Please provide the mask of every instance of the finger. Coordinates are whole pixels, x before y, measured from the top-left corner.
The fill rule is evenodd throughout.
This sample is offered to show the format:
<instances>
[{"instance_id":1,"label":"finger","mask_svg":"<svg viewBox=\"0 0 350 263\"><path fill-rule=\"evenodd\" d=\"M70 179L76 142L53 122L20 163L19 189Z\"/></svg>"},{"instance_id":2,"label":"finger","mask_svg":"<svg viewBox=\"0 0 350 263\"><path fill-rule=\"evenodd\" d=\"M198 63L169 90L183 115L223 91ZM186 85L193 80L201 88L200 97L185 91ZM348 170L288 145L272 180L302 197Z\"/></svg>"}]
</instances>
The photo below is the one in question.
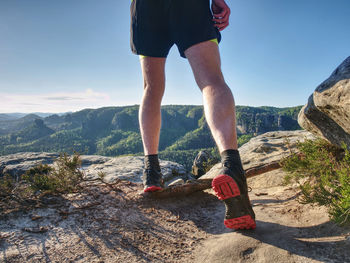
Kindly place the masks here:
<instances>
[{"instance_id":1,"label":"finger","mask_svg":"<svg viewBox=\"0 0 350 263\"><path fill-rule=\"evenodd\" d=\"M227 23L227 25L217 29L220 31L223 31L228 25Z\"/></svg>"},{"instance_id":2,"label":"finger","mask_svg":"<svg viewBox=\"0 0 350 263\"><path fill-rule=\"evenodd\" d=\"M219 31L221 31L225 29L229 24L228 22L227 24L219 29Z\"/></svg>"},{"instance_id":3,"label":"finger","mask_svg":"<svg viewBox=\"0 0 350 263\"><path fill-rule=\"evenodd\" d=\"M227 10L223 10L223 11L219 13L213 14L214 18L219 18L223 17L227 14Z\"/></svg>"},{"instance_id":4,"label":"finger","mask_svg":"<svg viewBox=\"0 0 350 263\"><path fill-rule=\"evenodd\" d=\"M215 18L211 20L214 21L216 23L224 23L228 21L229 19L229 17L227 16L223 18Z\"/></svg>"},{"instance_id":5,"label":"finger","mask_svg":"<svg viewBox=\"0 0 350 263\"><path fill-rule=\"evenodd\" d=\"M223 16L228 13L230 13L230 9L227 5L223 7L222 7L220 11L222 12L218 13L214 13L215 16L219 16L217 15Z\"/></svg>"},{"instance_id":6,"label":"finger","mask_svg":"<svg viewBox=\"0 0 350 263\"><path fill-rule=\"evenodd\" d=\"M221 31L226 28L229 24L228 20L226 23L217 24L213 25L218 28L219 31Z\"/></svg>"},{"instance_id":7,"label":"finger","mask_svg":"<svg viewBox=\"0 0 350 263\"><path fill-rule=\"evenodd\" d=\"M231 11L230 13L230 9L227 9L224 13L224 15L220 18L224 19L228 19L230 15Z\"/></svg>"},{"instance_id":8,"label":"finger","mask_svg":"<svg viewBox=\"0 0 350 263\"><path fill-rule=\"evenodd\" d=\"M216 24L224 24L228 22L229 22L229 17L225 17L224 19L213 19L213 22Z\"/></svg>"},{"instance_id":9,"label":"finger","mask_svg":"<svg viewBox=\"0 0 350 263\"><path fill-rule=\"evenodd\" d=\"M225 22L229 20L230 12L230 11L227 12L223 14L225 15L221 16L216 16L216 14L213 18L213 21L220 23Z\"/></svg>"}]
</instances>

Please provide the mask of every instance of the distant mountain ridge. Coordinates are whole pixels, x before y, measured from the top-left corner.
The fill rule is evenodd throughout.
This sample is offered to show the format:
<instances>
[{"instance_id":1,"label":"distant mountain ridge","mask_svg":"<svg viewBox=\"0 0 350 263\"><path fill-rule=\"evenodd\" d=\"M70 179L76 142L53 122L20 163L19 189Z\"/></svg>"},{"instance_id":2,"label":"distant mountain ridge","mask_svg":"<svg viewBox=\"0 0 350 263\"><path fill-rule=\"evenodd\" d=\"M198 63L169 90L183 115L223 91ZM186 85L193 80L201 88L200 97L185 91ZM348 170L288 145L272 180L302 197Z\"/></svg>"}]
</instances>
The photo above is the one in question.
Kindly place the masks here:
<instances>
[{"instance_id":1,"label":"distant mountain ridge","mask_svg":"<svg viewBox=\"0 0 350 263\"><path fill-rule=\"evenodd\" d=\"M4 135L20 131L31 125L35 120L36 119L41 119L41 117L37 115L33 114L29 114L22 117L15 117L13 116L8 119L4 119L0 120L0 135Z\"/></svg>"},{"instance_id":2,"label":"distant mountain ridge","mask_svg":"<svg viewBox=\"0 0 350 263\"><path fill-rule=\"evenodd\" d=\"M0 120L0 155L27 151L38 152L42 151L49 152L71 152L76 151L87 154L95 154L111 156L142 153L142 143L139 131L138 116L138 110L139 106L107 107L96 109L85 109L77 112L65 114L61 116L54 114L47 117L41 117L35 114L30 114L18 119ZM164 156L174 158L181 155L185 158L189 153L192 157L200 149L212 149L215 145L205 120L202 106L184 105L168 105L162 107L162 125L159 149ZM301 106L285 108L236 106L237 130L242 142L256 135L270 131L279 130L295 130L300 128L297 122L297 116Z\"/></svg>"},{"instance_id":3,"label":"distant mountain ridge","mask_svg":"<svg viewBox=\"0 0 350 263\"><path fill-rule=\"evenodd\" d=\"M60 116L72 112L56 113L39 112L23 113L17 112L19 113L0 113L0 121L3 120L11 120L18 119L30 114L34 114L39 116L43 118L55 114L60 115Z\"/></svg>"},{"instance_id":4,"label":"distant mountain ridge","mask_svg":"<svg viewBox=\"0 0 350 263\"><path fill-rule=\"evenodd\" d=\"M11 115L13 114L8 114L0 113L0 121L6 121L15 119L18 117Z\"/></svg>"}]
</instances>

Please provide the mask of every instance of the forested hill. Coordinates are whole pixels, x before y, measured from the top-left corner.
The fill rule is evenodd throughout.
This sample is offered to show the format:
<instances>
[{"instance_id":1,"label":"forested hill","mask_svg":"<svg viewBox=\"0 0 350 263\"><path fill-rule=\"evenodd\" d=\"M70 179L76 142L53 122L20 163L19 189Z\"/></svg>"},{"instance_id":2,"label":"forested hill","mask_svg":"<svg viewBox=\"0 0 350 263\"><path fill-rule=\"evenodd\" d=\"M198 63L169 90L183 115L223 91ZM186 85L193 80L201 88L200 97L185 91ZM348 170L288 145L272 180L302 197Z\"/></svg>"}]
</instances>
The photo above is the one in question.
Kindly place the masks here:
<instances>
[{"instance_id":1,"label":"forested hill","mask_svg":"<svg viewBox=\"0 0 350 263\"><path fill-rule=\"evenodd\" d=\"M44 118L31 114L15 119L0 119L0 155L28 151L67 152L77 151L86 154L94 154L111 156L142 153L142 144L138 124L138 106L125 106L123 107L108 107L96 109L86 109L76 112L63 115L52 115ZM199 149L210 148L215 146L204 118L202 106L179 105L162 106L162 123L160 143L160 152L166 158L179 160L173 156L182 155L186 159L189 153L193 156ZM282 108L266 107L255 107L237 106L236 110L237 120L237 128L241 143L255 135L274 130L290 130L301 129L297 123L297 116L301 107Z\"/></svg>"}]
</instances>

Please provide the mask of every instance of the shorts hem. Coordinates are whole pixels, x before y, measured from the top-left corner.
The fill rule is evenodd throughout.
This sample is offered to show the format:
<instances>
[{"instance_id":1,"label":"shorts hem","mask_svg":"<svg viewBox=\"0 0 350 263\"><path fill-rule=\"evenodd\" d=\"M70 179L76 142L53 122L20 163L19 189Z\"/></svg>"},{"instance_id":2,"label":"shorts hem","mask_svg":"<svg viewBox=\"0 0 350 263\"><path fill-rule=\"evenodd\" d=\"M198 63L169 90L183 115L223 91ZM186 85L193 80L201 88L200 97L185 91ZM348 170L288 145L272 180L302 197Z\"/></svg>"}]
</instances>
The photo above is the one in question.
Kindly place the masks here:
<instances>
[{"instance_id":1,"label":"shorts hem","mask_svg":"<svg viewBox=\"0 0 350 263\"><path fill-rule=\"evenodd\" d=\"M204 40L192 41L190 44L186 45L186 48L180 50L180 49L179 47L179 52L181 57L186 58L185 53L186 50L195 45L205 42L210 41L215 42L211 40L217 39L215 40L217 40L217 46L220 43L221 39L222 38L216 37L209 37L207 38L202 39Z\"/></svg>"},{"instance_id":2,"label":"shorts hem","mask_svg":"<svg viewBox=\"0 0 350 263\"><path fill-rule=\"evenodd\" d=\"M152 53L139 51L140 52L136 51L132 51L133 54L143 57L152 57L163 58L167 58L168 54L164 55L165 54L160 54L162 55Z\"/></svg>"}]
</instances>

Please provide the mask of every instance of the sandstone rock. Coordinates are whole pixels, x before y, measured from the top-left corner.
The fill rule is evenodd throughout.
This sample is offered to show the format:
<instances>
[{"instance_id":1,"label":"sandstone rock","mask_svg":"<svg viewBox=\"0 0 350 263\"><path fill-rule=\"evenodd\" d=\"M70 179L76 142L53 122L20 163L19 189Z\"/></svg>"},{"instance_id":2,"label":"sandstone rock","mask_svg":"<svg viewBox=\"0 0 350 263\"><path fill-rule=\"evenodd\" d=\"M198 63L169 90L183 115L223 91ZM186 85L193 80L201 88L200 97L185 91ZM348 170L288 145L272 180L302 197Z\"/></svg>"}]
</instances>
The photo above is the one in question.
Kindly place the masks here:
<instances>
[{"instance_id":1,"label":"sandstone rock","mask_svg":"<svg viewBox=\"0 0 350 263\"><path fill-rule=\"evenodd\" d=\"M298 117L299 124L305 129L310 131L318 136L326 139L333 144L340 146L343 142L350 148L350 57L348 57L331 75L330 77L317 87L313 94L309 97L308 102L301 110Z\"/></svg>"},{"instance_id":2,"label":"sandstone rock","mask_svg":"<svg viewBox=\"0 0 350 263\"><path fill-rule=\"evenodd\" d=\"M198 178L206 173L206 168L207 166L215 164L217 161L218 160L214 160L213 156L209 153L206 151L200 151L195 158L193 163L192 170L192 174L197 178Z\"/></svg>"},{"instance_id":3,"label":"sandstone rock","mask_svg":"<svg viewBox=\"0 0 350 263\"><path fill-rule=\"evenodd\" d=\"M120 179L129 181L134 182L142 182L141 178L143 170L144 162L144 158L140 156L126 156L122 157L102 157L109 159L107 161L100 163L92 164L88 166L83 166L84 171L86 178L90 180L94 180L98 178L98 174L102 173L105 175L103 181L109 183L113 183ZM169 182L176 178L182 177L186 178L187 174L185 168L181 165L174 162L160 160L160 164L163 176L165 183ZM86 158L84 155L82 158Z\"/></svg>"},{"instance_id":4,"label":"sandstone rock","mask_svg":"<svg viewBox=\"0 0 350 263\"><path fill-rule=\"evenodd\" d=\"M135 182L142 182L141 177L143 169L143 157L137 156L109 157L94 155L81 155L82 165L82 171L84 172L86 180L97 180L99 177L99 173L104 173L104 181L107 183L113 183L120 179ZM54 161L59 157L59 154L53 153L44 153L27 152L23 153L13 154L0 157L0 176L7 173L16 178L18 178L28 170L33 167L39 165L40 163L45 164L54 165ZM187 179L187 174L185 168L181 165L174 162L161 160L160 163L164 177L166 183L171 183L173 180L181 178L186 181Z\"/></svg>"},{"instance_id":5,"label":"sandstone rock","mask_svg":"<svg viewBox=\"0 0 350 263\"><path fill-rule=\"evenodd\" d=\"M276 131L263 134L253 138L247 143L240 147L239 150L244 169L249 177L249 169L260 169L266 167L265 173L266 171L279 168L279 162L284 158L291 154L291 150L295 150L297 143L306 139L313 139L315 138L310 132L302 130L295 131ZM210 171L199 179L211 179L217 175L220 168L222 167L220 163L214 166Z\"/></svg>"},{"instance_id":6,"label":"sandstone rock","mask_svg":"<svg viewBox=\"0 0 350 263\"><path fill-rule=\"evenodd\" d=\"M7 173L16 178L17 178L31 168L41 163L44 164L52 164L54 160L58 158L60 154L54 153L45 153L25 152L23 153L12 154L4 156L0 156L0 177Z\"/></svg>"},{"instance_id":7,"label":"sandstone rock","mask_svg":"<svg viewBox=\"0 0 350 263\"><path fill-rule=\"evenodd\" d=\"M172 181L172 182L168 184L168 186L183 185L185 183L183 179L182 178L178 178Z\"/></svg>"}]
</instances>

